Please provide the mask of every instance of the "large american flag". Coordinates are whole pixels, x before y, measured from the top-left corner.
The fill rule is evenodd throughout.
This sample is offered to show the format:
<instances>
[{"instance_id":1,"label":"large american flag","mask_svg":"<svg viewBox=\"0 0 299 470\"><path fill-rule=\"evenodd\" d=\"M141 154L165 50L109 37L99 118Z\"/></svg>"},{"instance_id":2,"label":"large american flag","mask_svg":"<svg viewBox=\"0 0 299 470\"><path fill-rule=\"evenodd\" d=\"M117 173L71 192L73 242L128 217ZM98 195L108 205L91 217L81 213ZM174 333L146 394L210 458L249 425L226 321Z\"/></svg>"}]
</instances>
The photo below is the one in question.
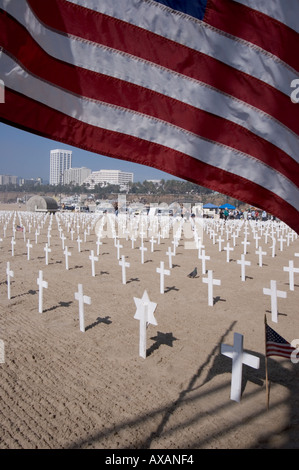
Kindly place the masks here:
<instances>
[{"instance_id":1,"label":"large american flag","mask_svg":"<svg viewBox=\"0 0 299 470\"><path fill-rule=\"evenodd\" d=\"M299 77L299 20L299 0L293 0L6 0L0 0L0 78L5 84L5 102L0 104L0 121L42 136L96 153L154 167L163 171L233 197L263 209L278 217L299 233L298 149L299 145L299 104L291 100L292 87Z\"/></svg>"},{"instance_id":2,"label":"large american flag","mask_svg":"<svg viewBox=\"0 0 299 470\"><path fill-rule=\"evenodd\" d=\"M291 355L295 350L295 348L274 330L266 323L266 356L277 356L284 357L290 359Z\"/></svg>"}]
</instances>

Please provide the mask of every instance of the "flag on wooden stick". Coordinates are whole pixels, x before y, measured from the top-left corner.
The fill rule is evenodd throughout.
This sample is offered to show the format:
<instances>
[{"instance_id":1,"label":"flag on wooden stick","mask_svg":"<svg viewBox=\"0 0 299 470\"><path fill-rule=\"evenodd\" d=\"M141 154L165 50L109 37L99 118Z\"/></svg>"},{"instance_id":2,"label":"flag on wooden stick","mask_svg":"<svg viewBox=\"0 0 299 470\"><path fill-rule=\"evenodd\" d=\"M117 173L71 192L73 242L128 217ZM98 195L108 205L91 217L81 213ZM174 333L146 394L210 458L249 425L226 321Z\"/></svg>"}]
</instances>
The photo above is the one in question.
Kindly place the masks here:
<instances>
[{"instance_id":1,"label":"flag on wooden stick","mask_svg":"<svg viewBox=\"0 0 299 470\"><path fill-rule=\"evenodd\" d=\"M265 314L264 320L265 324L265 359L266 381L266 397L267 409L269 409L269 395L270 393L268 375L268 356L277 356L284 357L290 359L292 354L296 349L267 324L267 319Z\"/></svg>"},{"instance_id":2,"label":"flag on wooden stick","mask_svg":"<svg viewBox=\"0 0 299 470\"><path fill-rule=\"evenodd\" d=\"M267 357L272 356L278 356L290 359L292 353L296 348L292 347L291 344L282 337L266 323L266 353Z\"/></svg>"}]
</instances>

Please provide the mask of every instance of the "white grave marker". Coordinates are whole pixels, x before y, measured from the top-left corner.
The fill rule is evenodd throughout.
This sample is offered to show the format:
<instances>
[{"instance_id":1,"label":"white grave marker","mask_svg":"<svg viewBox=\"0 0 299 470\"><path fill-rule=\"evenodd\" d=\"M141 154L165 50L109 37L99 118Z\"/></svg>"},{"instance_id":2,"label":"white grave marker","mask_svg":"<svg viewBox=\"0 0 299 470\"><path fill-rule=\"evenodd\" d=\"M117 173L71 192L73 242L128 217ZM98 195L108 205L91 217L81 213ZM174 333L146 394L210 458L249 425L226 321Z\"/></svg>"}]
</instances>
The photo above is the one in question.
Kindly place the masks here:
<instances>
[{"instance_id":1,"label":"white grave marker","mask_svg":"<svg viewBox=\"0 0 299 470\"><path fill-rule=\"evenodd\" d=\"M82 284L78 284L78 292L75 293L75 299L78 300L79 304L79 317L80 327L80 331L85 332L84 319L84 304L86 304L90 305L91 303L91 298L85 295L83 295L83 289Z\"/></svg>"},{"instance_id":2,"label":"white grave marker","mask_svg":"<svg viewBox=\"0 0 299 470\"><path fill-rule=\"evenodd\" d=\"M11 240L12 255L13 257L14 255L14 245L16 245L16 242L13 236Z\"/></svg>"},{"instance_id":3,"label":"white grave marker","mask_svg":"<svg viewBox=\"0 0 299 470\"><path fill-rule=\"evenodd\" d=\"M160 274L160 293L163 294L164 294L164 275L170 275L170 271L164 269L164 262L161 261L160 264L160 268L156 268L156 272Z\"/></svg>"},{"instance_id":4,"label":"white grave marker","mask_svg":"<svg viewBox=\"0 0 299 470\"><path fill-rule=\"evenodd\" d=\"M231 247L230 248L229 241L226 246L225 248L224 246L224 249L226 252L227 253L226 260L228 263L230 260L230 251L233 251L234 249L235 248Z\"/></svg>"},{"instance_id":5,"label":"white grave marker","mask_svg":"<svg viewBox=\"0 0 299 470\"><path fill-rule=\"evenodd\" d=\"M245 239L240 243L244 245L244 250L243 254L245 255L247 252L247 245L250 245L250 242L247 241L247 238L243 238Z\"/></svg>"},{"instance_id":6,"label":"white grave marker","mask_svg":"<svg viewBox=\"0 0 299 470\"><path fill-rule=\"evenodd\" d=\"M245 267L246 265L250 266L251 264L251 262L245 260L245 255L243 254L241 254L241 260L237 260L237 264L241 264L241 280L244 281L246 280L245 271Z\"/></svg>"},{"instance_id":7,"label":"white grave marker","mask_svg":"<svg viewBox=\"0 0 299 470\"><path fill-rule=\"evenodd\" d=\"M151 252L154 252L154 244L158 242L154 239L153 235L150 240L151 248Z\"/></svg>"},{"instance_id":8,"label":"white grave marker","mask_svg":"<svg viewBox=\"0 0 299 470\"><path fill-rule=\"evenodd\" d=\"M95 277L95 261L98 261L98 257L96 256L94 256L94 252L95 251L91 250L91 256L90 254L89 258L91 261L92 272L92 276Z\"/></svg>"},{"instance_id":9,"label":"white grave marker","mask_svg":"<svg viewBox=\"0 0 299 470\"><path fill-rule=\"evenodd\" d=\"M140 248L139 249L141 252L141 263L144 264L144 252L147 251L147 248L142 244Z\"/></svg>"},{"instance_id":10,"label":"white grave marker","mask_svg":"<svg viewBox=\"0 0 299 470\"><path fill-rule=\"evenodd\" d=\"M122 283L125 284L126 284L126 268L129 267L130 267L130 263L126 262L125 261L125 257L123 254L122 257L121 261L119 261L119 264L122 268Z\"/></svg>"},{"instance_id":11,"label":"white grave marker","mask_svg":"<svg viewBox=\"0 0 299 470\"><path fill-rule=\"evenodd\" d=\"M117 259L121 258L120 257L120 248L124 247L121 245L120 244L119 240L117 240L117 244L115 241L115 245L117 249Z\"/></svg>"},{"instance_id":12,"label":"white grave marker","mask_svg":"<svg viewBox=\"0 0 299 470\"><path fill-rule=\"evenodd\" d=\"M81 245L82 239L81 241L79 234L77 238L78 252L81 252Z\"/></svg>"},{"instance_id":13,"label":"white grave marker","mask_svg":"<svg viewBox=\"0 0 299 470\"><path fill-rule=\"evenodd\" d=\"M37 279L37 283L39 287L39 313L42 313L43 309L43 288L48 288L48 282L43 280L43 271L41 270L39 270L39 276Z\"/></svg>"},{"instance_id":14,"label":"white grave marker","mask_svg":"<svg viewBox=\"0 0 299 470\"><path fill-rule=\"evenodd\" d=\"M96 244L97 246L97 257L99 254L99 249L102 244L101 240L100 242L100 237L98 237L97 240Z\"/></svg>"},{"instance_id":15,"label":"white grave marker","mask_svg":"<svg viewBox=\"0 0 299 470\"><path fill-rule=\"evenodd\" d=\"M30 240L28 238L27 242L26 247L27 245L27 260L30 260L30 248L32 248L32 244L30 244Z\"/></svg>"},{"instance_id":16,"label":"white grave marker","mask_svg":"<svg viewBox=\"0 0 299 470\"><path fill-rule=\"evenodd\" d=\"M210 256L206 256L205 254L205 250L203 249L201 253L201 254L198 255L198 258L202 260L202 274L205 274L206 272L206 260L210 260Z\"/></svg>"},{"instance_id":17,"label":"white grave marker","mask_svg":"<svg viewBox=\"0 0 299 470\"><path fill-rule=\"evenodd\" d=\"M173 268L172 267L172 256L174 256L174 254L171 250L171 247L169 247L167 253L166 251L166 255L168 255L169 261L169 269Z\"/></svg>"},{"instance_id":18,"label":"white grave marker","mask_svg":"<svg viewBox=\"0 0 299 470\"><path fill-rule=\"evenodd\" d=\"M7 262L7 267L6 271L7 277L7 287L8 299L11 299L10 280L11 279L9 278L14 277L14 273L10 268L10 262Z\"/></svg>"},{"instance_id":19,"label":"white grave marker","mask_svg":"<svg viewBox=\"0 0 299 470\"><path fill-rule=\"evenodd\" d=\"M242 374L242 368L243 364L247 365L250 367L257 369L259 368L260 362L259 358L243 351L243 335L238 333L234 333L234 345L230 346L225 344L221 344L221 354L231 358L232 360L232 370L231 391L230 398L235 401L240 402L241 396Z\"/></svg>"},{"instance_id":20,"label":"white grave marker","mask_svg":"<svg viewBox=\"0 0 299 470\"><path fill-rule=\"evenodd\" d=\"M140 320L140 326L139 349L139 355L145 359L146 357L146 330L147 324L157 325L156 318L155 320L154 314L157 304L150 301L148 296L147 291L144 291L143 297L140 299L134 297L134 301L137 308L134 318Z\"/></svg>"},{"instance_id":21,"label":"white grave marker","mask_svg":"<svg viewBox=\"0 0 299 470\"><path fill-rule=\"evenodd\" d=\"M270 289L266 288L263 288L263 293L266 295L270 295L271 297L271 307L272 321L277 323L278 319L277 303L277 299L278 297L282 298L286 298L287 296L286 292L277 290L276 280L271 280L270 283Z\"/></svg>"},{"instance_id":22,"label":"white grave marker","mask_svg":"<svg viewBox=\"0 0 299 470\"><path fill-rule=\"evenodd\" d=\"M64 252L63 252L65 256L65 262L66 270L70 269L69 268L68 259L69 256L71 256L71 252L69 250L68 252L68 247L66 245Z\"/></svg>"},{"instance_id":23,"label":"white grave marker","mask_svg":"<svg viewBox=\"0 0 299 470\"><path fill-rule=\"evenodd\" d=\"M221 281L216 279L213 279L213 272L212 270L208 270L208 277L202 279L203 282L208 284L208 304L209 306L213 306L213 285L221 285Z\"/></svg>"},{"instance_id":24,"label":"white grave marker","mask_svg":"<svg viewBox=\"0 0 299 470\"><path fill-rule=\"evenodd\" d=\"M298 273L299 272L299 268L295 268L294 266L294 262L291 260L289 261L289 265L288 267L284 267L283 269L285 272L289 272L289 286L290 290L294 291L294 273Z\"/></svg>"},{"instance_id":25,"label":"white grave marker","mask_svg":"<svg viewBox=\"0 0 299 470\"><path fill-rule=\"evenodd\" d=\"M255 254L256 253L258 255L259 259L259 267L262 267L263 263L262 264L262 259L263 255L267 255L267 252L263 251L262 252L262 248L263 247L259 246L259 250L256 250Z\"/></svg>"},{"instance_id":26,"label":"white grave marker","mask_svg":"<svg viewBox=\"0 0 299 470\"><path fill-rule=\"evenodd\" d=\"M48 245L47 243L44 249L45 253L45 262L47 266L48 264L48 255L51 251L51 250Z\"/></svg>"}]
</instances>

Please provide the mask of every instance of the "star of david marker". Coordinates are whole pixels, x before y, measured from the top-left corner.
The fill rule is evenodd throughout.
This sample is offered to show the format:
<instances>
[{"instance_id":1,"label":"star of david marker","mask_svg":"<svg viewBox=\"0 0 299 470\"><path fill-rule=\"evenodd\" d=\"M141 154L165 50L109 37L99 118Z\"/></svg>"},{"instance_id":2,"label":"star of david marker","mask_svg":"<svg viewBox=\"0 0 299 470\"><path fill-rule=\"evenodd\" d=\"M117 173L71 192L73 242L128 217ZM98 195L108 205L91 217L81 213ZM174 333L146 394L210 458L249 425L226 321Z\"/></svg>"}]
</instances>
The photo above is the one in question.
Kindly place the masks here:
<instances>
[{"instance_id":1,"label":"star of david marker","mask_svg":"<svg viewBox=\"0 0 299 470\"><path fill-rule=\"evenodd\" d=\"M151 302L149 298L146 290L145 290L141 299L134 297L134 301L137 309L135 313L134 318L140 321L140 327L139 350L139 355L145 359L146 357L146 329L148 324L157 325L156 318L155 320L154 314L157 304L153 302Z\"/></svg>"},{"instance_id":2,"label":"star of david marker","mask_svg":"<svg viewBox=\"0 0 299 470\"><path fill-rule=\"evenodd\" d=\"M238 333L234 333L234 345L230 346L225 344L221 344L221 354L226 356L232 358L232 372L231 389L231 393L230 398L235 401L240 402L241 396L242 374L242 368L243 364L247 365L253 368L258 369L260 364L259 358L250 354L243 352L243 335Z\"/></svg>"}]
</instances>

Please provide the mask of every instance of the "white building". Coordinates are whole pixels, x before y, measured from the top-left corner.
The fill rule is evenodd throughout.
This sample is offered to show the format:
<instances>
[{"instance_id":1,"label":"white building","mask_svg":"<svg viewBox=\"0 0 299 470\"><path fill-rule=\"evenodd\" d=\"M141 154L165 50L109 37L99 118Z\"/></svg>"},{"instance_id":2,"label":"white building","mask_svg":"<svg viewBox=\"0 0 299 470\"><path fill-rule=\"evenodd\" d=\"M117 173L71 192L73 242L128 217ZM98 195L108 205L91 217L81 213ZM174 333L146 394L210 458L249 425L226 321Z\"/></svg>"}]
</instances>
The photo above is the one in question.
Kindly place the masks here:
<instances>
[{"instance_id":1,"label":"white building","mask_svg":"<svg viewBox=\"0 0 299 470\"><path fill-rule=\"evenodd\" d=\"M106 170L105 169L101 170L92 172L84 182L89 189L93 189L98 184L101 186L106 186L109 184L124 186L126 186L129 182L133 182L133 173L125 172L118 170Z\"/></svg>"},{"instance_id":2,"label":"white building","mask_svg":"<svg viewBox=\"0 0 299 470\"><path fill-rule=\"evenodd\" d=\"M9 175L0 175L0 185L5 185L12 184L16 185L18 181L18 177L17 176Z\"/></svg>"},{"instance_id":3,"label":"white building","mask_svg":"<svg viewBox=\"0 0 299 470\"><path fill-rule=\"evenodd\" d=\"M50 177L49 181L50 185L54 185L63 184L63 179L64 171L72 167L72 151L68 150L55 149L50 151Z\"/></svg>"},{"instance_id":4,"label":"white building","mask_svg":"<svg viewBox=\"0 0 299 470\"><path fill-rule=\"evenodd\" d=\"M91 173L91 169L84 167L80 167L82 168L70 168L64 171L63 178L64 184L70 184L81 185L84 181Z\"/></svg>"}]
</instances>

